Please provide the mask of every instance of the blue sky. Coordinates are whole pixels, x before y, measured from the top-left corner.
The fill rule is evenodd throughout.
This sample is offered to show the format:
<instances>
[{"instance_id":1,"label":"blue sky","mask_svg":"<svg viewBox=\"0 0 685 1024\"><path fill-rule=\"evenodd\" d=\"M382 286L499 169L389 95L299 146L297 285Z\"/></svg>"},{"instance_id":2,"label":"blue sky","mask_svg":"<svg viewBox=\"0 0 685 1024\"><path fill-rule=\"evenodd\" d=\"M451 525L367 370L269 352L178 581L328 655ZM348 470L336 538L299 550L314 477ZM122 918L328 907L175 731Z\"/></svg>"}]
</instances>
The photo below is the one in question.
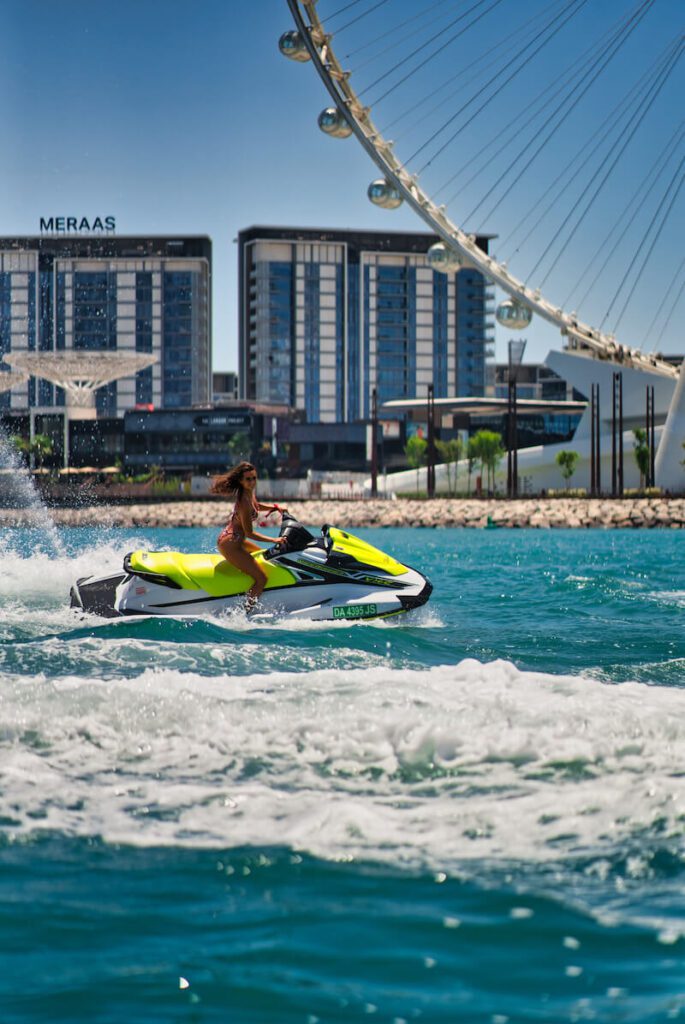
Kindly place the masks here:
<instances>
[{"instance_id":1,"label":"blue sky","mask_svg":"<svg viewBox=\"0 0 685 1024\"><path fill-rule=\"evenodd\" d=\"M292 24L285 0L119 0L109 3L80 0L4 0L0 52L0 101L4 126L0 198L1 234L38 234L41 215L116 216L117 234L209 234L214 245L214 369L237 369L237 231L253 224L423 230L414 212L404 209L391 213L374 208L366 198L366 186L378 174L355 140L326 139L315 124L327 98L312 66L290 63L278 53L278 37ZM557 331L541 322L530 329L527 359L541 358L560 342ZM682 8L680 0L661 0L660 22L675 20ZM390 0L391 17L407 17L416 7L408 0ZM625 4L602 0L600 10L620 10ZM682 348L679 334L663 347L674 352ZM498 334L498 355L504 356L505 337Z\"/></svg>"}]
</instances>

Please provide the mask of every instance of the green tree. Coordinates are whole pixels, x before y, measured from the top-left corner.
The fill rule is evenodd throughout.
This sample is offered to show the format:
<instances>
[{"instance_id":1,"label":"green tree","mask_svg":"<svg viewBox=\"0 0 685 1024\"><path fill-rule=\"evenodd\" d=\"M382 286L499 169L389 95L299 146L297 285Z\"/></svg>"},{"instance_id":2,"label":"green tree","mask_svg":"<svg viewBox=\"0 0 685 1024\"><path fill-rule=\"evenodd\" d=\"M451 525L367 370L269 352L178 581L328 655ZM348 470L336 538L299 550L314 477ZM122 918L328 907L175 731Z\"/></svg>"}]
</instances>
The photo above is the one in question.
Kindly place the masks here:
<instances>
[{"instance_id":1,"label":"green tree","mask_svg":"<svg viewBox=\"0 0 685 1024\"><path fill-rule=\"evenodd\" d=\"M52 455L54 450L53 443L50 437L44 434L35 434L32 440L27 439L19 436L13 436L12 441L16 448L27 457L29 464L33 461L40 469L43 465L45 459Z\"/></svg>"},{"instance_id":2,"label":"green tree","mask_svg":"<svg viewBox=\"0 0 685 1024\"><path fill-rule=\"evenodd\" d=\"M405 454L410 467L416 469L417 479L417 497L419 490L419 468L426 463L427 457L427 441L416 434L408 439L404 449Z\"/></svg>"},{"instance_id":3,"label":"green tree","mask_svg":"<svg viewBox=\"0 0 685 1024\"><path fill-rule=\"evenodd\" d=\"M562 450L556 454L556 462L559 467L568 489L569 481L575 471L577 463L579 459L579 453L573 450Z\"/></svg>"},{"instance_id":4,"label":"green tree","mask_svg":"<svg viewBox=\"0 0 685 1024\"><path fill-rule=\"evenodd\" d=\"M448 492L456 495L457 491L458 473L458 464L463 455L463 441L458 437L447 441L437 440L436 445L437 450L442 462L446 464L448 484ZM454 464L454 485L452 488L452 481L451 468Z\"/></svg>"},{"instance_id":5,"label":"green tree","mask_svg":"<svg viewBox=\"0 0 685 1024\"><path fill-rule=\"evenodd\" d=\"M232 460L236 463L250 458L251 450L251 441L249 436L239 432L232 435L228 442L228 449Z\"/></svg>"},{"instance_id":6,"label":"green tree","mask_svg":"<svg viewBox=\"0 0 685 1024\"><path fill-rule=\"evenodd\" d=\"M471 494L471 478L474 466L478 459L478 445L476 442L475 436L468 438L466 450L467 466L468 479L467 492L470 497Z\"/></svg>"},{"instance_id":7,"label":"green tree","mask_svg":"<svg viewBox=\"0 0 685 1024\"><path fill-rule=\"evenodd\" d=\"M633 447L635 460L637 464L640 476L640 489L643 489L645 481L649 473L651 455L649 446L647 442L647 432L645 428L635 428L633 431L634 438Z\"/></svg>"},{"instance_id":8,"label":"green tree","mask_svg":"<svg viewBox=\"0 0 685 1024\"><path fill-rule=\"evenodd\" d=\"M487 489L490 491L494 489L494 475L498 464L505 452L502 443L502 439L499 433L487 430L480 430L471 439L476 461L480 461L482 475L487 469Z\"/></svg>"}]
</instances>

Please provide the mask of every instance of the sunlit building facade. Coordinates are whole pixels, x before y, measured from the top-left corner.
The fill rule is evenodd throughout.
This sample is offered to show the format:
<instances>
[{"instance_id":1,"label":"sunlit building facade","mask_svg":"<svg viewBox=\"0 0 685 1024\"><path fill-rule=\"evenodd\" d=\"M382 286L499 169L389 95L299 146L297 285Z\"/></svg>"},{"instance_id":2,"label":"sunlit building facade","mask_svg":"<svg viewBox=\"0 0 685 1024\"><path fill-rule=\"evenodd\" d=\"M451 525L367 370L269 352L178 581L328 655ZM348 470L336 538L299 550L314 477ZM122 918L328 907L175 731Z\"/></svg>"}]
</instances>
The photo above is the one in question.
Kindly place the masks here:
<instances>
[{"instance_id":1,"label":"sunlit building facade","mask_svg":"<svg viewBox=\"0 0 685 1024\"><path fill-rule=\"evenodd\" d=\"M445 275L430 268L425 255L437 238L428 234L253 227L239 233L240 345L241 398L285 404L305 411L308 422L349 422L370 417L372 391L376 387L379 407L387 400L422 395L432 382L436 397L483 395L493 346L493 297L482 274L472 268ZM477 242L487 252L487 236Z\"/></svg>"},{"instance_id":2,"label":"sunlit building facade","mask_svg":"<svg viewBox=\"0 0 685 1024\"><path fill-rule=\"evenodd\" d=\"M131 377L112 382L96 391L97 416L119 417L138 404L173 409L211 401L211 240L206 237L128 237L102 234L90 236L49 235L23 238L0 238L0 370L10 369L2 357L9 352L150 352L159 356L157 363ZM62 389L40 378L31 378L0 395L0 411L15 412L33 408L48 409L65 405Z\"/></svg>"}]
</instances>

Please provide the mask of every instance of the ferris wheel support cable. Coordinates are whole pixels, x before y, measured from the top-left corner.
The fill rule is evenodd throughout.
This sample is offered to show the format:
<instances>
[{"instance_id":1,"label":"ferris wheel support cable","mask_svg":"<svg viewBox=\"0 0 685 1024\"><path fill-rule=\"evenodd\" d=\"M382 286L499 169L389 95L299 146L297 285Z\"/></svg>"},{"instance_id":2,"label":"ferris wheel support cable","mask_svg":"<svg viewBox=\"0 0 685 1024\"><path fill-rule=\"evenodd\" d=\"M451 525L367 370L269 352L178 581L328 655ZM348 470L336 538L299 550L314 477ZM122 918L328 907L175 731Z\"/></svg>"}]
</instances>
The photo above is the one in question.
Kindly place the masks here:
<instances>
[{"instance_id":1,"label":"ferris wheel support cable","mask_svg":"<svg viewBox=\"0 0 685 1024\"><path fill-rule=\"evenodd\" d=\"M667 298L672 292L680 275L685 269L685 257L684 255L679 265L669 282L663 294L662 301L658 304L656 312L645 334L645 343L650 336L662 312ZM671 308L670 312L667 316L667 325L681 295L685 286L685 275L683 276L683 282ZM652 352L660 340L665 330L664 326L652 348Z\"/></svg>"},{"instance_id":2,"label":"ferris wheel support cable","mask_svg":"<svg viewBox=\"0 0 685 1024\"><path fill-rule=\"evenodd\" d=\"M333 21L337 17L346 12L353 7L357 6L363 0L350 0L350 2L346 4L341 8L332 14L328 16L328 22Z\"/></svg>"},{"instance_id":3,"label":"ferris wheel support cable","mask_svg":"<svg viewBox=\"0 0 685 1024\"><path fill-rule=\"evenodd\" d=\"M650 91L641 102L642 109L638 108L631 118L634 122L627 136L623 139L622 144L607 168L585 206L578 216L568 235L564 240L560 240L560 233L567 225L575 212L575 208L571 210L564 219L558 233L552 239L526 278L532 277L540 267L556 241L559 245L559 252L540 281L537 287L542 288L557 264L563 251L568 245L587 215L648 113L680 57L678 53L674 53L669 63L660 73L660 78L651 86ZM590 182L579 198L583 199L589 190L592 182Z\"/></svg>"},{"instance_id":4,"label":"ferris wheel support cable","mask_svg":"<svg viewBox=\"0 0 685 1024\"><path fill-rule=\"evenodd\" d=\"M369 108L363 105L350 83L350 73L343 70L330 44L331 38L318 17L314 0L286 0L300 38L317 73L337 108L370 158L378 167L386 180L451 251L455 252L516 300L559 328L567 336L572 347L581 348L600 358L615 358L619 350L616 340L551 303L537 290L531 289L478 247L475 235L467 233L450 219L443 208L437 206L419 185L417 177L410 174L393 152L392 143L382 137L371 120ZM622 358L648 371L673 379L678 375L673 365L628 346L622 346Z\"/></svg>"},{"instance_id":5,"label":"ferris wheel support cable","mask_svg":"<svg viewBox=\"0 0 685 1024\"><path fill-rule=\"evenodd\" d=\"M685 123L681 123L680 127L668 141L665 147L660 151L652 165L635 190L622 212L600 244L579 278L574 284L564 302L564 306L571 302L573 296L590 273L594 276L591 284L578 300L578 304L582 305L596 287L613 255L632 225L632 215L639 202L645 202L651 195L660 177L685 134ZM595 262L603 252L608 254L596 274L594 270ZM619 236L613 241L614 236L624 220L625 224ZM653 176L653 182L645 189L648 182ZM647 332L648 336L651 328Z\"/></svg>"},{"instance_id":6,"label":"ferris wheel support cable","mask_svg":"<svg viewBox=\"0 0 685 1024\"><path fill-rule=\"evenodd\" d=\"M680 181L674 190L667 207L663 211L661 222L657 228L653 238L636 275L638 279L642 275L653 250L663 231L664 226L671 212L675 202L685 181L685 175L681 174ZM674 184L676 175L682 170L685 160L685 155L681 160L676 172L670 182L668 188L647 229L631 263L612 301L611 310L632 269L641 249L653 227L657 216L661 210L668 194ZM616 321L614 331L618 328L633 296L630 292ZM609 315L610 309L605 317Z\"/></svg>"},{"instance_id":7,"label":"ferris wheel support cable","mask_svg":"<svg viewBox=\"0 0 685 1024\"><path fill-rule=\"evenodd\" d=\"M592 62L596 50L604 54L607 44L603 36L599 41L581 55L581 65L576 61L569 65L559 79L558 87L548 96L550 86L545 87L531 102L539 105L533 106L529 117L521 123L515 122L509 135L502 140L502 133L499 129L488 142L462 165L451 177L438 188L436 192L441 193L494 145L500 142L499 147L488 158L446 201L447 205L451 204L475 179L481 176L491 161L511 146L512 142L521 136L522 131L529 127L545 109L551 103L568 88L569 83L582 76L587 66Z\"/></svg>"},{"instance_id":8,"label":"ferris wheel support cable","mask_svg":"<svg viewBox=\"0 0 685 1024\"><path fill-rule=\"evenodd\" d=\"M336 30L336 34L339 34L365 18L381 7L388 3L388 0L377 0L374 6L367 10Z\"/></svg>"},{"instance_id":9,"label":"ferris wheel support cable","mask_svg":"<svg viewBox=\"0 0 685 1024\"><path fill-rule=\"evenodd\" d=\"M484 62L488 56L505 47L510 48L517 36L524 34L531 24L538 21L537 17L533 17L526 22L513 32L509 32L485 52L463 67L440 86L433 89L405 111L382 128L383 132L391 129L434 97L436 93L469 74L473 68ZM396 142L419 124L442 107L449 100L460 93L462 89L457 89L450 93L436 104L416 121L411 124L402 132L396 135ZM495 58L484 66L478 75L485 73L497 63L498 58ZM555 0L549 5L549 9L560 5L560 0Z\"/></svg>"},{"instance_id":10,"label":"ferris wheel support cable","mask_svg":"<svg viewBox=\"0 0 685 1024\"><path fill-rule=\"evenodd\" d=\"M562 170L539 197L527 210L508 235L502 239L501 245L503 249L512 241L523 226L530 223L531 218L549 194L553 194L552 200L543 210L508 258L516 254L531 236L553 207L557 199L564 194L577 179L586 167L584 151L580 151ZM587 141L586 147L592 146L595 153L595 141L600 138L610 139L610 131L605 132L606 125L613 125L620 136L621 129L621 119L635 98L640 92L651 74L651 69L638 80L632 88L607 115ZM569 179L559 192L558 187L568 174Z\"/></svg>"},{"instance_id":11,"label":"ferris wheel support cable","mask_svg":"<svg viewBox=\"0 0 685 1024\"><path fill-rule=\"evenodd\" d=\"M551 140L583 98L608 66L635 29L651 4L655 0L645 0L642 15L612 43L613 48L595 57L595 65L589 77L580 77L568 95L564 97L542 124L539 131L544 132L556 116L560 115L557 121L535 149L496 202L484 217L484 221L489 219L499 207ZM527 144L520 151L477 204L464 219L469 223L485 201L498 187L528 150ZM573 99L574 92L578 94Z\"/></svg>"},{"instance_id":12,"label":"ferris wheel support cable","mask_svg":"<svg viewBox=\"0 0 685 1024\"><path fill-rule=\"evenodd\" d=\"M659 345L669 325L673 315L685 291L685 274L684 276L678 292L673 302L660 332L655 342L654 349ZM679 272L682 270L685 265L685 257L680 265Z\"/></svg>"},{"instance_id":13,"label":"ferris wheel support cable","mask_svg":"<svg viewBox=\"0 0 685 1024\"><path fill-rule=\"evenodd\" d=\"M343 55L343 59L347 60L363 52L377 43L386 40L391 35L417 20L425 18L426 14L451 1L449 0L436 0L432 5L386 31L353 50ZM395 41L384 49L379 51L367 61L357 65L356 72L360 71L404 42L408 36Z\"/></svg>"},{"instance_id":14,"label":"ferris wheel support cable","mask_svg":"<svg viewBox=\"0 0 685 1024\"><path fill-rule=\"evenodd\" d=\"M418 169L417 173L422 174L434 161L457 137L530 62L576 13L584 7L589 0L569 0L565 12L575 4L576 8L568 13L564 21L557 25L547 38L530 54L521 63L470 116L438 149L427 162ZM513 58L493 77L422 145L407 159L408 164L437 138L447 126L451 123L513 64L522 57L524 50ZM551 26L547 25L536 35L529 45L537 41Z\"/></svg>"},{"instance_id":15,"label":"ferris wheel support cable","mask_svg":"<svg viewBox=\"0 0 685 1024\"><path fill-rule=\"evenodd\" d=\"M504 0L491 0L490 7L480 13L467 25L451 36L432 53L396 82L384 93L374 99L370 105L374 105L380 102L424 67L440 53L449 47L455 40L463 35ZM423 44L405 58L398 62L385 73L360 92L360 96L362 96L405 64L414 56L437 38L445 34L443 29L427 42ZM488 0L477 0L470 8L451 23L450 26L456 24L483 5Z\"/></svg>"}]
</instances>

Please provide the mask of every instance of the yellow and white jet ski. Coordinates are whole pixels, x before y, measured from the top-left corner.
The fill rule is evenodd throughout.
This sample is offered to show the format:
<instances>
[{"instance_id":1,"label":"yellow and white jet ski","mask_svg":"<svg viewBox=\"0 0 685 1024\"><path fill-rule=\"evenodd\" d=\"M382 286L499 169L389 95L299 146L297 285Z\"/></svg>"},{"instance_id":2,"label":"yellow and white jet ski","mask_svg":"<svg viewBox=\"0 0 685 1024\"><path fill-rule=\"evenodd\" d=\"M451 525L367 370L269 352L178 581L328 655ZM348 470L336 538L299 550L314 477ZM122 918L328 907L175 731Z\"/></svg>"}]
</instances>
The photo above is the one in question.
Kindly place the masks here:
<instances>
[{"instance_id":1,"label":"yellow and white jet ski","mask_svg":"<svg viewBox=\"0 0 685 1024\"><path fill-rule=\"evenodd\" d=\"M394 615L425 604L433 590L430 581L420 573L349 533L325 524L318 539L286 512L280 531L286 543L259 552L254 556L267 574L267 583L255 614L297 617L318 620L356 620ZM245 595L253 581L217 554L189 554L167 551L156 552L139 550L125 555L122 572L106 576L80 578L71 589L71 607L106 617L145 615L197 616L245 607Z\"/></svg>"}]
</instances>

